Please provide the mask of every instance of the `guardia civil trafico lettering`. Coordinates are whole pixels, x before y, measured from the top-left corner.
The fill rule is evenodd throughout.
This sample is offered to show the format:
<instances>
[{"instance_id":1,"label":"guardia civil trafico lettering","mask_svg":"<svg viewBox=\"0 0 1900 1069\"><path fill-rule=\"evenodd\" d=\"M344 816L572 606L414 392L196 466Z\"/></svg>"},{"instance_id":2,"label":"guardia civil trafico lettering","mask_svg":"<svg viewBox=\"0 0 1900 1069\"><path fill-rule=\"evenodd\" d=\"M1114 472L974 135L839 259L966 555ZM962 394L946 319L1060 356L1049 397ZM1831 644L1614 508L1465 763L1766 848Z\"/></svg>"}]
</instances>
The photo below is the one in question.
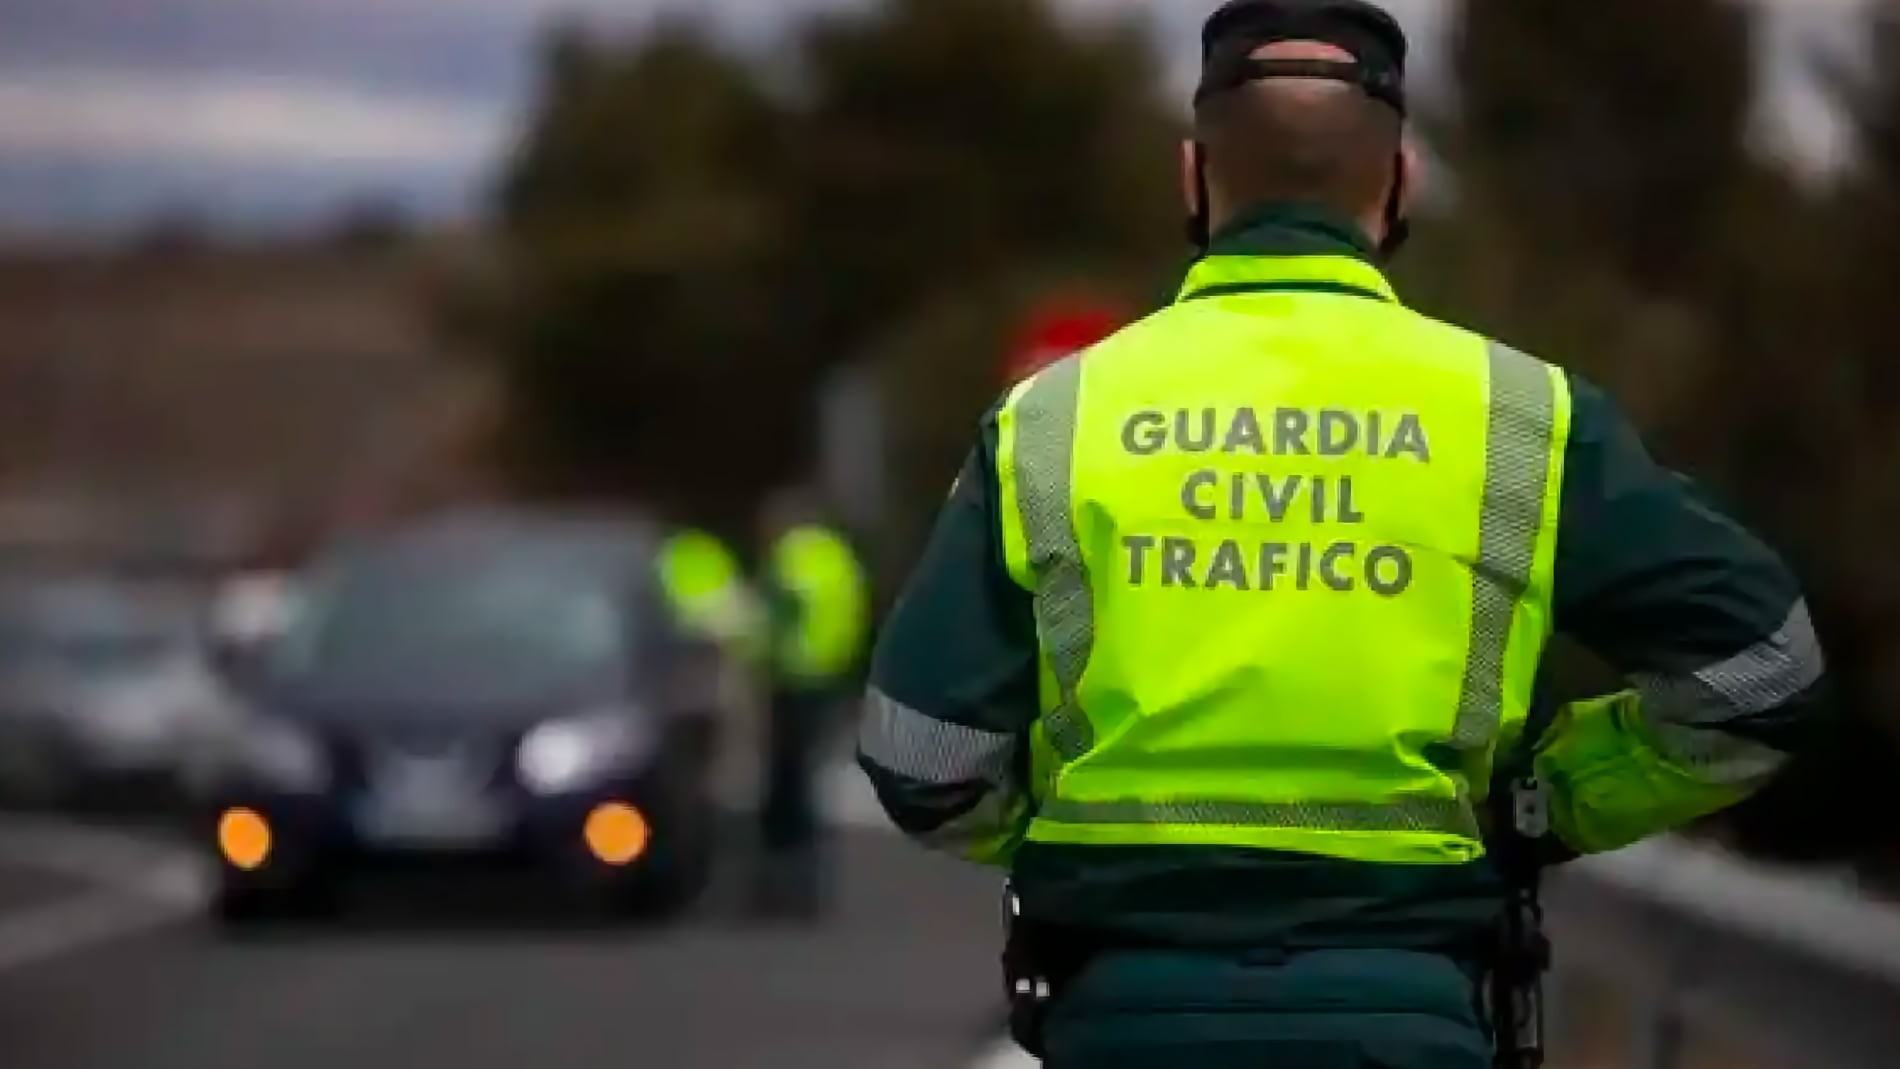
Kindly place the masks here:
<instances>
[{"instance_id":1,"label":"guardia civil trafico lettering","mask_svg":"<svg viewBox=\"0 0 1900 1069\"><path fill-rule=\"evenodd\" d=\"M1344 535L1368 521L1351 473L1274 471L1199 466L1179 482L1179 507L1186 518L1205 523L1297 524L1310 536L1337 527L1338 538L1260 541L1245 545L1240 539L1132 532L1121 537L1130 586L1212 590L1370 592L1386 599L1401 596L1412 584L1416 566L1407 548L1394 544L1365 545ZM1213 454L1226 457L1349 457L1429 464L1433 456L1427 431L1416 412L1285 407L1262 411L1248 405L1227 410L1211 407L1135 411L1123 422L1121 440L1129 455L1146 458L1169 454Z\"/></svg>"}]
</instances>

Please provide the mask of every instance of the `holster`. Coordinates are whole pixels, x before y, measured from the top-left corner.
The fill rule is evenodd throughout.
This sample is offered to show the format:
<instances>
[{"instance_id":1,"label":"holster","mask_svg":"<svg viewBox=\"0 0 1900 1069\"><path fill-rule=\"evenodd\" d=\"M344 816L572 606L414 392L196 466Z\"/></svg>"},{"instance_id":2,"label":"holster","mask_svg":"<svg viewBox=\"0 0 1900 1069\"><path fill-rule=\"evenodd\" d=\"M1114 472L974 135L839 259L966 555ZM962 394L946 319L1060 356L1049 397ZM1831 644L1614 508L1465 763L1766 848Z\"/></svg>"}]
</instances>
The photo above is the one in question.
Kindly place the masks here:
<instances>
[{"instance_id":1,"label":"holster","mask_svg":"<svg viewBox=\"0 0 1900 1069\"><path fill-rule=\"evenodd\" d=\"M1501 821L1491 849L1506 883L1506 900L1491 946L1487 949L1485 1003L1493 1034L1496 1069L1541 1069L1545 1059L1545 1031L1544 980L1552 961L1551 945L1545 933L1541 900L1541 862L1537 845L1548 829L1539 785L1532 774L1511 779L1502 799L1511 807Z\"/></svg>"},{"instance_id":2,"label":"holster","mask_svg":"<svg viewBox=\"0 0 1900 1069\"><path fill-rule=\"evenodd\" d=\"M1545 1059L1545 1021L1543 982L1550 963L1550 945L1542 930L1541 913L1532 894L1514 892L1498 927L1487 970L1486 1004L1493 1033L1496 1069L1540 1069Z\"/></svg>"},{"instance_id":3,"label":"holster","mask_svg":"<svg viewBox=\"0 0 1900 1069\"><path fill-rule=\"evenodd\" d=\"M1056 1000L1093 957L1096 949L1093 941L1072 930L1039 922L1024 916L1013 886L1005 886L1005 942L1001 957L1009 1015L1008 1026L1013 1041L1035 1059L1044 1057L1043 1034L1048 1015Z\"/></svg>"}]
</instances>

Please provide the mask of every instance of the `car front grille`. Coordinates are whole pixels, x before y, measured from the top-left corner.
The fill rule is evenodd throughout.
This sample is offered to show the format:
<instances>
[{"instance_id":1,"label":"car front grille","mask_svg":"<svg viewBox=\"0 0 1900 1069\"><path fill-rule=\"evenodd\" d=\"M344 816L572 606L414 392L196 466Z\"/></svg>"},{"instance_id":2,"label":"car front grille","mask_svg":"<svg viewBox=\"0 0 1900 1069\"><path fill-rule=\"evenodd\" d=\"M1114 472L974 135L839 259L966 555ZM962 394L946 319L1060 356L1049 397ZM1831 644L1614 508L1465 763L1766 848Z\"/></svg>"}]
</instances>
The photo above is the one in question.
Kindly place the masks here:
<instances>
[{"instance_id":1,"label":"car front grille","mask_svg":"<svg viewBox=\"0 0 1900 1069\"><path fill-rule=\"evenodd\" d=\"M413 729L381 729L334 734L328 741L335 778L339 788L352 793L373 789L390 767L405 761L439 760L452 763L471 785L486 791L511 789L515 784L515 738L497 733L436 731Z\"/></svg>"}]
</instances>

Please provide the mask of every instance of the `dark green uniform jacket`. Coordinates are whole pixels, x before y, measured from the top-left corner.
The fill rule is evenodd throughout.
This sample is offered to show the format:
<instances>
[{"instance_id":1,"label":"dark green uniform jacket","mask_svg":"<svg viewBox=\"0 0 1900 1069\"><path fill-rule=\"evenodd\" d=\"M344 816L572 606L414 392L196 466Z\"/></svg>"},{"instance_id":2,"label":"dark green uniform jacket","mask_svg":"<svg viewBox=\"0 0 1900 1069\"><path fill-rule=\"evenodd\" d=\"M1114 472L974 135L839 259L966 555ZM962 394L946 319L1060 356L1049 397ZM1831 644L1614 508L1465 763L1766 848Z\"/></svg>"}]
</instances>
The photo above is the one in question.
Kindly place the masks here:
<instances>
[{"instance_id":1,"label":"dark green uniform jacket","mask_svg":"<svg viewBox=\"0 0 1900 1069\"><path fill-rule=\"evenodd\" d=\"M1770 550L1702 502L1688 481L1654 463L1625 418L1601 391L1572 374L1573 409L1555 565L1555 626L1631 678L1635 694L1696 690L1698 700L1678 703L1680 727L1740 737L1762 752L1794 748L1820 675L1819 654L1795 580ZM1114 941L1181 946L1444 948L1463 943L1489 927L1500 899L1488 863L1446 866L1377 865L1247 849L1166 846L1090 847L1024 842L1010 863L1027 912L1095 930ZM994 412L990 413L953 489L916 571L887 622L872 666L872 702L859 758L895 823L918 838L997 807L995 777L950 783L900 772L874 739L880 703L921 714L945 730L1025 734L1037 715L1037 640L1030 595L1007 575L1000 540ZM1353 231L1307 211L1282 208L1253 213L1216 237L1218 255L1371 255ZM1702 671L1711 665L1742 676L1750 699L1725 702Z\"/></svg>"}]
</instances>

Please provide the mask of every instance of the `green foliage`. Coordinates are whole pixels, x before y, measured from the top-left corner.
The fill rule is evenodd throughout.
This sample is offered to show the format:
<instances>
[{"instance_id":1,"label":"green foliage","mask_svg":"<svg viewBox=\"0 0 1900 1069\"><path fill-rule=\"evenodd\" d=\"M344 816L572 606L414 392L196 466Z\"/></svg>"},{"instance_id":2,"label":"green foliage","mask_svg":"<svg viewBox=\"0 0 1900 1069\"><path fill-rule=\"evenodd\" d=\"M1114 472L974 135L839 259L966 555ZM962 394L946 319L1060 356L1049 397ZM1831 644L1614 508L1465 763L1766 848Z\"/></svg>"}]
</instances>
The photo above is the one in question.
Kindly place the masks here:
<instances>
[{"instance_id":1,"label":"green foliage","mask_svg":"<svg viewBox=\"0 0 1900 1069\"><path fill-rule=\"evenodd\" d=\"M1144 274L1178 242L1178 197L1173 193L1170 146L1176 129L1146 37L1128 25L1083 29L1059 21L1048 3L1015 0L893 0L865 15L838 16L814 23L802 40L812 75L811 97L800 121L791 201L799 262L790 273L801 321L819 352L876 353L885 367L886 397L906 417L893 423L892 461L902 509L892 523L911 530L933 509L983 410L1001 386L997 374L1012 316L1043 288L1086 282L1115 291L1148 282Z\"/></svg>"},{"instance_id":2,"label":"green foliage","mask_svg":"<svg viewBox=\"0 0 1900 1069\"><path fill-rule=\"evenodd\" d=\"M514 411L512 443L522 478L539 489L655 497L732 528L762 492L808 465L813 390L828 369L876 350L919 382L891 386L916 396L974 398L997 389L1005 313L1031 285L1055 279L1114 287L1142 277L1175 234L1169 143L1174 131L1145 35L1125 24L1086 30L1058 21L1048 3L1013 0L896 0L870 11L814 20L799 38L806 83L797 100L771 95L755 67L678 24L622 47L562 31L549 38L537 114L496 198L512 293L499 349ZM935 477L945 478L957 459L949 436L895 446ZM947 346L932 325L960 300L955 316L986 327ZM961 411L957 437L967 437L980 402Z\"/></svg>"},{"instance_id":3,"label":"green foliage","mask_svg":"<svg viewBox=\"0 0 1900 1069\"><path fill-rule=\"evenodd\" d=\"M1166 147L1174 125L1157 90L1157 66L1144 37L1125 26L1090 35L1059 22L1048 4L1009 0L893 0L867 16L841 16L815 24L805 39L816 88L799 140L800 184L795 194L803 253L826 268L806 278L827 334L849 344L942 290L1057 261L1125 269L1167 247L1175 221Z\"/></svg>"},{"instance_id":4,"label":"green foliage","mask_svg":"<svg viewBox=\"0 0 1900 1069\"><path fill-rule=\"evenodd\" d=\"M761 492L776 472L759 470L756 457L781 455L772 435L789 433L757 388L776 347L774 262L784 239L780 191L784 184L784 115L744 62L686 24L668 24L627 48L607 46L563 30L550 38L538 111L497 195L497 214L511 296L497 350L510 400L513 456L520 478L532 489L556 493L635 494L667 504L691 498L714 470L757 473L732 485L739 494Z\"/></svg>"},{"instance_id":5,"label":"green foliage","mask_svg":"<svg viewBox=\"0 0 1900 1069\"><path fill-rule=\"evenodd\" d=\"M1730 215L1729 190L1752 169L1744 134L1751 114L1754 60L1751 12L1738 0L1601 0L1595 3L1475 3L1462 5L1454 56L1462 101L1461 124L1470 148L1459 162L1497 207L1509 213L1530 239L1593 254L1636 285L1667 292L1693 286L1704 277Z\"/></svg>"}]
</instances>

